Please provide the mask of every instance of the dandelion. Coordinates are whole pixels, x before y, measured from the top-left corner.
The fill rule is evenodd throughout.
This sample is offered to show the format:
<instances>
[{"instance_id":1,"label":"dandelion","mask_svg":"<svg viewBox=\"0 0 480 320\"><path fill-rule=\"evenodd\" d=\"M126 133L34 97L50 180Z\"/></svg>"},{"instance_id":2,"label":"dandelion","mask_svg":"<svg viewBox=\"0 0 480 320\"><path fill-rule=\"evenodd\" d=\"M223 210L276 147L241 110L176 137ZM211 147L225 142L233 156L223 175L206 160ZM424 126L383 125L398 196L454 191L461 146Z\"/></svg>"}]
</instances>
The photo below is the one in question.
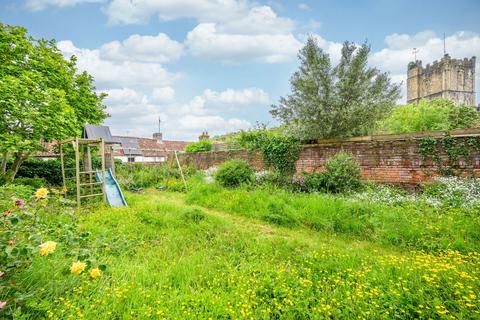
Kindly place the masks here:
<instances>
[{"instance_id":1,"label":"dandelion","mask_svg":"<svg viewBox=\"0 0 480 320\"><path fill-rule=\"evenodd\" d=\"M35 193L36 198L38 199L45 198L48 194L49 193L48 189L44 188L39 188Z\"/></svg>"},{"instance_id":2,"label":"dandelion","mask_svg":"<svg viewBox=\"0 0 480 320\"><path fill-rule=\"evenodd\" d=\"M100 269L98 268L94 268L92 269L91 269L89 273L92 278L96 278L101 276L102 273Z\"/></svg>"},{"instance_id":3,"label":"dandelion","mask_svg":"<svg viewBox=\"0 0 480 320\"><path fill-rule=\"evenodd\" d=\"M57 243L53 241L48 241L44 243L43 242L40 246L39 244L39 254L42 256L46 256L54 252L56 248Z\"/></svg>"},{"instance_id":4,"label":"dandelion","mask_svg":"<svg viewBox=\"0 0 480 320\"><path fill-rule=\"evenodd\" d=\"M85 269L86 267L86 263L78 261L77 262L73 262L70 268L71 273L78 274L82 273Z\"/></svg>"}]
</instances>

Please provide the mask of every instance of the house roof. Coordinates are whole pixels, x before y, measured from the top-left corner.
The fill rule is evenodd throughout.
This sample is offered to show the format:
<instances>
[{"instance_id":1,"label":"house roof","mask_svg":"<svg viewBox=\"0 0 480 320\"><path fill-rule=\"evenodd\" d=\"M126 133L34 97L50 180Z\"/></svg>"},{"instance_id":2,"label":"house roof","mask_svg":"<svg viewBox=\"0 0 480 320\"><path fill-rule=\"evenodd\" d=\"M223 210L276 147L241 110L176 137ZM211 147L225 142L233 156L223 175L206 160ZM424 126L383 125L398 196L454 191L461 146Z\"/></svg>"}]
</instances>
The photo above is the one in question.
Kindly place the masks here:
<instances>
[{"instance_id":1,"label":"house roof","mask_svg":"<svg viewBox=\"0 0 480 320\"><path fill-rule=\"evenodd\" d=\"M113 140L110 130L111 129L107 126L95 125L86 124L84 128L85 128L85 134L86 138L90 139L94 139L103 138L106 143L115 143L114 138Z\"/></svg>"},{"instance_id":2,"label":"house roof","mask_svg":"<svg viewBox=\"0 0 480 320\"><path fill-rule=\"evenodd\" d=\"M113 139L122 143L122 147L114 147L114 156L125 155L142 155L146 157L162 157L167 156L168 153L174 151L183 151L190 142L182 141L163 140L160 144L156 139L139 137L121 136L113 136ZM129 153L133 151L133 149L140 149L141 154ZM138 147L133 147L133 141L137 141ZM127 144L124 144L123 141L127 141ZM127 147L133 148L131 150Z\"/></svg>"}]
</instances>

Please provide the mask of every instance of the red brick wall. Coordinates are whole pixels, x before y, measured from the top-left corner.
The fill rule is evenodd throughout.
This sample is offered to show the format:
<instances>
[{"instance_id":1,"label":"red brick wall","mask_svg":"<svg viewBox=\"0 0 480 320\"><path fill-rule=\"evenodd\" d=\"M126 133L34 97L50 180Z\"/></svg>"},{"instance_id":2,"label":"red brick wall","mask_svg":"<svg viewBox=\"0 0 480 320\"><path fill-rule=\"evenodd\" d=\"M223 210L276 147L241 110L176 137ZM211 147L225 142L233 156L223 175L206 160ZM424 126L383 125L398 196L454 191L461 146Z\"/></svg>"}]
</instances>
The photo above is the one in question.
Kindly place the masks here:
<instances>
[{"instance_id":1,"label":"red brick wall","mask_svg":"<svg viewBox=\"0 0 480 320\"><path fill-rule=\"evenodd\" d=\"M436 170L436 166L430 161L425 164L426 168L422 167L423 162L419 150L419 141L414 138L428 136L426 133L417 134L362 137L345 140L327 141L312 145L305 145L296 164L297 172L322 172L324 163L327 159L342 150L352 153L361 167L363 179L379 182L402 184L417 184L431 178L424 172ZM218 165L231 158L239 158L249 161L255 168L259 169L263 166L261 155L242 150L234 151L221 151L181 155L182 162L192 165L197 168L202 169ZM480 176L480 154L472 149L473 161L470 169ZM470 130L464 131L451 132L459 141L480 132ZM440 136L439 132L432 135Z\"/></svg>"}]
</instances>

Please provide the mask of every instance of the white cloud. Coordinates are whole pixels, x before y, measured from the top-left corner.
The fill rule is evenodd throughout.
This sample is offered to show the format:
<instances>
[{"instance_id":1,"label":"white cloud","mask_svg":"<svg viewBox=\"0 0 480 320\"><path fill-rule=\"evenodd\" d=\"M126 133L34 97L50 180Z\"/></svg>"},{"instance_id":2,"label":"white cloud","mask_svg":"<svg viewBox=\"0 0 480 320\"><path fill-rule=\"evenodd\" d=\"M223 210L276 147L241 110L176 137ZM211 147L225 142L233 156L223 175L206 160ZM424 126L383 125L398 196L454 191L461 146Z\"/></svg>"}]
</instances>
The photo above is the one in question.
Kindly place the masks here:
<instances>
[{"instance_id":1,"label":"white cloud","mask_svg":"<svg viewBox=\"0 0 480 320\"><path fill-rule=\"evenodd\" d=\"M136 34L122 41L113 41L105 44L100 47L100 54L102 58L118 61L129 60L164 63L178 60L182 54L183 48L182 44L173 40L167 35L163 33L160 33L156 36L144 36Z\"/></svg>"},{"instance_id":2,"label":"white cloud","mask_svg":"<svg viewBox=\"0 0 480 320\"><path fill-rule=\"evenodd\" d=\"M311 9L309 5L305 3L300 3L298 6L299 9L303 11L311 11Z\"/></svg>"},{"instance_id":3,"label":"white cloud","mask_svg":"<svg viewBox=\"0 0 480 320\"><path fill-rule=\"evenodd\" d=\"M270 63L283 62L289 60L295 56L302 44L291 34L268 34L250 35L230 34L218 32L216 24L210 23L204 23L199 25L189 32L187 36L186 44L193 56L219 62L228 63L236 63L255 62Z\"/></svg>"},{"instance_id":4,"label":"white cloud","mask_svg":"<svg viewBox=\"0 0 480 320\"><path fill-rule=\"evenodd\" d=\"M169 87L155 88L153 89L151 97L153 102L160 103L166 103L173 102L175 97L175 90L171 87L167 86Z\"/></svg>"},{"instance_id":5,"label":"white cloud","mask_svg":"<svg viewBox=\"0 0 480 320\"><path fill-rule=\"evenodd\" d=\"M232 118L226 119L222 117L213 115L198 116L194 115L187 115L179 119L179 123L181 126L181 128L199 131L203 130L207 130L211 135L213 135L225 132L231 132L250 128L251 124L247 121L236 118Z\"/></svg>"},{"instance_id":6,"label":"white cloud","mask_svg":"<svg viewBox=\"0 0 480 320\"><path fill-rule=\"evenodd\" d=\"M211 101L229 104L242 104L240 105L256 103L267 104L269 100L269 97L267 93L261 89L257 88L248 88L241 90L227 89L220 92L209 89L205 90L203 95L207 101Z\"/></svg>"},{"instance_id":7,"label":"white cloud","mask_svg":"<svg viewBox=\"0 0 480 320\"><path fill-rule=\"evenodd\" d=\"M106 0L27 0L25 4L28 9L33 11L37 11L45 9L50 6L62 7L73 6L84 3L101 3L105 1Z\"/></svg>"},{"instance_id":8,"label":"white cloud","mask_svg":"<svg viewBox=\"0 0 480 320\"><path fill-rule=\"evenodd\" d=\"M268 6L258 6L252 8L246 13L240 15L234 19L219 24L219 31L223 33L248 35L265 34L285 34L290 32L294 29L294 24L292 20L288 18L280 17ZM212 20L208 22L216 22Z\"/></svg>"},{"instance_id":9,"label":"white cloud","mask_svg":"<svg viewBox=\"0 0 480 320\"><path fill-rule=\"evenodd\" d=\"M94 76L96 83L100 89L115 87L137 87L141 86L162 87L170 84L180 77L178 74L170 74L161 64L155 63L147 63L128 60L118 61L107 60L102 57L99 49L87 49L77 48L71 41L67 40L58 42L57 45L61 52L67 57L74 55L77 57L77 65L79 70L85 70Z\"/></svg>"}]
</instances>

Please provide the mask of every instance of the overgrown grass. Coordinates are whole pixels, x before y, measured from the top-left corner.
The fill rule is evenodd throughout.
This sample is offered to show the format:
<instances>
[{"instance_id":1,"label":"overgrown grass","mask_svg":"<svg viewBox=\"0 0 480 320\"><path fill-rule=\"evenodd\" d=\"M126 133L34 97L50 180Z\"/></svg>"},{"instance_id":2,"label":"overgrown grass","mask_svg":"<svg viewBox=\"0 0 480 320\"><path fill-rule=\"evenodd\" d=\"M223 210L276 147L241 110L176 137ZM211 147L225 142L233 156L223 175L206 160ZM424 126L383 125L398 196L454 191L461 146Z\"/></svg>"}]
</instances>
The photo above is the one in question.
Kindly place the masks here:
<instances>
[{"instance_id":1,"label":"overgrown grass","mask_svg":"<svg viewBox=\"0 0 480 320\"><path fill-rule=\"evenodd\" d=\"M467 252L480 249L480 216L476 213L458 209L440 209L418 203L392 206L327 194L296 194L271 186L253 189L246 187L233 190L225 189L215 184L204 184L198 179L191 182L191 188L187 198L188 203L260 219L282 226L295 227L306 227L331 234L341 234L354 239L367 240L406 248L429 251L451 249Z\"/></svg>"},{"instance_id":2,"label":"overgrown grass","mask_svg":"<svg viewBox=\"0 0 480 320\"><path fill-rule=\"evenodd\" d=\"M281 190L224 190L213 185L196 185L188 195L152 190L127 194L128 208L115 209L103 208L94 209L79 216L80 232L90 232L88 239L104 238L106 243L116 244L102 250L101 258L109 267L100 279L92 279L87 275L64 274L62 269L70 263L57 252L48 257L35 257L31 267L16 276L21 286L31 294L24 309L16 315L18 319L44 318L65 319L324 319L430 318L437 319L456 318L471 319L480 317L480 258L473 238L462 247L465 252L442 250L436 252L402 251L384 243L395 243L379 232L371 217L386 219L385 226L398 222L406 223L403 217L398 220L392 218L398 211L380 216L374 213L383 207L357 204L327 196L293 196ZM221 209L217 211L184 203L185 199ZM59 239L58 250L65 250L66 244ZM293 222L282 222L284 212ZM358 221L343 221L354 216ZM59 217L51 216L54 225ZM307 212L315 212L307 219Z\"/></svg>"}]
</instances>

